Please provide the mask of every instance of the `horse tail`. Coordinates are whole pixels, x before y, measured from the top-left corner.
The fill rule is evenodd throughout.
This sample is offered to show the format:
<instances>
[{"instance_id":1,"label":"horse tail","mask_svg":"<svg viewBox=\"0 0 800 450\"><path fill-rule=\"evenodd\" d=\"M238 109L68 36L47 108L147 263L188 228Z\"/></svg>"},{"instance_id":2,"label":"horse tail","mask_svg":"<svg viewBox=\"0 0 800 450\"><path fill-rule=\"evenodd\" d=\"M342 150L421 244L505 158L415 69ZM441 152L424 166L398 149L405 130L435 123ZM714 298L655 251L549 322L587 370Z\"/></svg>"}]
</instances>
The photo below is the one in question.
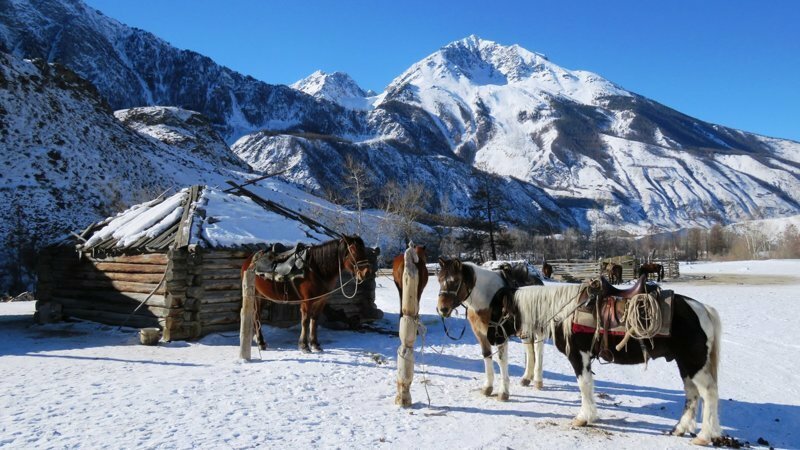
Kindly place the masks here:
<instances>
[{"instance_id":1,"label":"horse tail","mask_svg":"<svg viewBox=\"0 0 800 450\"><path fill-rule=\"evenodd\" d=\"M720 358L721 344L721 333L722 329L720 316L716 310L712 306L705 305L708 314L713 326L713 342L710 343L709 360L709 370L712 377L715 382L718 380L718 370Z\"/></svg>"}]
</instances>

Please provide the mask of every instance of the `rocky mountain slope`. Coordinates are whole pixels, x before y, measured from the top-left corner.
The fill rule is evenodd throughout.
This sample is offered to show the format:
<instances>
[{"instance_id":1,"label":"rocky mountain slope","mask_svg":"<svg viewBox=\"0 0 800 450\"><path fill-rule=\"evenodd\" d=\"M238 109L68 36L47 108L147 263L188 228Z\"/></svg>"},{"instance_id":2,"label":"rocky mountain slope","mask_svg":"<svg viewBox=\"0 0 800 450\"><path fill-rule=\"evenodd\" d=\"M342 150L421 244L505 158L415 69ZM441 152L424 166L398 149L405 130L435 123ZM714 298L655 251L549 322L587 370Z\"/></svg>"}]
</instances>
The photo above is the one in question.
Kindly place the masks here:
<instances>
[{"instance_id":1,"label":"rocky mountain slope","mask_svg":"<svg viewBox=\"0 0 800 450\"><path fill-rule=\"evenodd\" d=\"M232 139L244 133L263 128L300 129L322 133L342 132L359 133L361 124L356 115L332 102L321 101L287 86L271 85L228 69L195 52L178 49L148 32L127 26L106 16L78 0L0 0L0 49L22 58L38 58L63 64L94 84L113 109L160 105L178 106L200 112L209 118L223 137Z\"/></svg>"},{"instance_id":2,"label":"rocky mountain slope","mask_svg":"<svg viewBox=\"0 0 800 450\"><path fill-rule=\"evenodd\" d=\"M170 188L194 184L221 184L227 179L241 179L243 173L250 170L208 126L208 122L189 111L153 108L147 111L121 111L119 120L93 86L68 69L39 60L25 61L0 52L0 133L2 140L0 155L0 201L7 207L0 209L0 264L18 264L22 253L79 229L132 203L149 199ZM163 137L153 139L154 130L161 132Z\"/></svg>"},{"instance_id":3,"label":"rocky mountain slope","mask_svg":"<svg viewBox=\"0 0 800 450\"><path fill-rule=\"evenodd\" d=\"M476 192L475 176L486 170L494 175L514 223L529 229L602 226L643 232L651 228L669 229L800 213L800 144L705 123L631 92L591 72L564 69L543 56L514 45L506 46L472 36L447 45L410 67L377 96L362 90L347 74L318 72L291 87L271 85L232 71L195 52L177 49L149 33L125 26L76 0L0 0L0 46L18 57L40 57L65 64L93 83L114 109L168 104L201 112L238 155L255 168L287 170L281 177L318 194L334 190L339 198L349 195L342 189L343 163L349 155L367 166L376 184L422 182L432 195L430 213L444 209L465 215Z\"/></svg>"}]
</instances>

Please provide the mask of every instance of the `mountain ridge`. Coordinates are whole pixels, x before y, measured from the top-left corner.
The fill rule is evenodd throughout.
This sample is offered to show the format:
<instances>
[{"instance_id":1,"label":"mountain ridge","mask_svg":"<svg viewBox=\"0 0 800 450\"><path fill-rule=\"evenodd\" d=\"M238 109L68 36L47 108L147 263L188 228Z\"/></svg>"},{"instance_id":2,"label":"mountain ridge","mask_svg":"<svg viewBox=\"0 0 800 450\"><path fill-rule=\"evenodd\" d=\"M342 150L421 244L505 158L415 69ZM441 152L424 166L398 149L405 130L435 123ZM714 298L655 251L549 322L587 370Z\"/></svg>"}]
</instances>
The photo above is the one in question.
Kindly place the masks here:
<instances>
[{"instance_id":1,"label":"mountain ridge","mask_svg":"<svg viewBox=\"0 0 800 450\"><path fill-rule=\"evenodd\" d=\"M564 69L546 57L513 44L509 46L472 36L446 45L409 67L376 96L363 97L355 82L339 82L327 98L323 89L302 91L285 86L267 84L218 65L206 57L190 51L176 49L151 34L126 26L95 11L76 0L0 0L0 44L21 56L41 56L80 68L114 109L148 106L157 103L202 112L238 155L251 166L285 170L281 177L318 194L330 189L344 197L340 182L348 155L370 168L376 182L422 183L433 197L432 206L448 202L447 208L465 215L477 187L469 178L484 171L494 174L505 189L515 225L529 229L571 226L621 228L638 234L651 228L670 229L800 213L800 143L764 137L698 120L630 91L589 71ZM359 104L348 105L342 98L359 99Z\"/></svg>"}]
</instances>

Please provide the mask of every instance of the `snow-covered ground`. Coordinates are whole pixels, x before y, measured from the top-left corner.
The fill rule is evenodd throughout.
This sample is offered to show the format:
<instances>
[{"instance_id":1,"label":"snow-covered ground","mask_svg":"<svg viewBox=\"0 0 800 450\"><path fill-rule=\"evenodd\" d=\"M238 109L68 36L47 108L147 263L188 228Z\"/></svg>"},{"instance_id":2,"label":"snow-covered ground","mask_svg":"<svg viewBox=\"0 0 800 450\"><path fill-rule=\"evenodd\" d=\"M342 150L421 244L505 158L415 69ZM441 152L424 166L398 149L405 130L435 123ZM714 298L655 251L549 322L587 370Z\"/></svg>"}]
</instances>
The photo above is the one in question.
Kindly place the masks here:
<instances>
[{"instance_id":1,"label":"snow-covered ground","mask_svg":"<svg viewBox=\"0 0 800 450\"><path fill-rule=\"evenodd\" d=\"M683 407L683 388L674 363L656 360L645 366L594 365L601 421L595 426L576 430L569 425L579 406L579 393L568 361L549 344L545 346L545 390L519 386L525 356L520 343L511 344L512 399L504 403L478 393L484 374L478 346L469 330L460 342L446 338L434 310L438 285L433 277L425 291L421 308L428 330L423 354L417 353L417 373L412 389L414 407L407 410L394 406L397 338L383 334L320 330L324 354L303 354L296 350L297 329L264 328L270 348L249 364L238 361L238 336L235 332L211 335L198 342L173 342L151 347L138 345L136 331L82 322L41 326L32 324L33 303L0 303L0 448L483 448L688 448L690 440L662 434L674 425ZM689 280L667 280L663 286L715 306L721 314L724 328L720 377L721 417L724 432L755 446L760 437L777 447L800 448L800 387L797 382L800 353L795 320L800 279L800 260L694 264L680 268ZM378 304L387 314L380 327L397 329L397 293L389 278L379 278ZM767 284L746 283L760 274L780 275ZM449 318L449 325L457 334L465 321ZM726 273L731 282L718 283ZM427 380L428 404L423 380Z\"/></svg>"}]
</instances>

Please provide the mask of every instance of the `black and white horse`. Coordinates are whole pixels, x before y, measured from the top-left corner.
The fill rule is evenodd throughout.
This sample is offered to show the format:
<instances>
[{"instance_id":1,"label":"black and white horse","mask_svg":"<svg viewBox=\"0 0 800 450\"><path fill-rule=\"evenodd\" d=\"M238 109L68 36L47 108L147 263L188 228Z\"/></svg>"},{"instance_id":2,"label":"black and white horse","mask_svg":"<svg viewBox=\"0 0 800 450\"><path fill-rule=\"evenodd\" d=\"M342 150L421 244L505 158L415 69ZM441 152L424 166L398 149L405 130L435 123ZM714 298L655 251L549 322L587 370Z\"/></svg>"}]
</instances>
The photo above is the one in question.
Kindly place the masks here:
<instances>
[{"instance_id":1,"label":"black and white horse","mask_svg":"<svg viewBox=\"0 0 800 450\"><path fill-rule=\"evenodd\" d=\"M641 340L651 358L663 357L670 361L675 360L684 383L686 397L684 411L671 433L679 436L695 432L699 398L703 399L703 412L700 434L691 442L702 445L708 445L721 437L721 427L718 414L718 389L717 385L721 338L721 324L719 316L715 309L685 296L674 294L672 305L673 312L670 336ZM581 409L573 421L574 426L585 426L596 421L598 417L594 396L594 385L591 363L598 354L594 333L573 333L572 312L575 304L588 300L592 292L584 285L525 287L516 291L513 297L513 314L519 317L522 333L551 328L554 322L558 324L552 337L557 348L568 357L576 375L581 394ZM609 339L608 351L612 353L612 362L619 364L638 364L646 361L640 345L630 345L615 349L623 337L611 335Z\"/></svg>"},{"instance_id":2,"label":"black and white horse","mask_svg":"<svg viewBox=\"0 0 800 450\"><path fill-rule=\"evenodd\" d=\"M462 263L459 259L439 259L440 270L438 276L440 287L438 298L437 310L442 317L447 317L459 306L463 304L467 307L467 316L474 334L480 345L483 355L486 379L482 389L484 395L491 395L493 391L494 375L492 346L496 346L501 378L500 391L497 398L502 401L509 400L508 337L516 335L518 323L504 313L513 293L501 273L483 268L471 263ZM533 333L524 341L526 353L526 368L521 381L521 385L529 385L533 379L535 388L541 389L543 384L542 377L543 370L542 365L543 340L540 333L538 340Z\"/></svg>"}]
</instances>

